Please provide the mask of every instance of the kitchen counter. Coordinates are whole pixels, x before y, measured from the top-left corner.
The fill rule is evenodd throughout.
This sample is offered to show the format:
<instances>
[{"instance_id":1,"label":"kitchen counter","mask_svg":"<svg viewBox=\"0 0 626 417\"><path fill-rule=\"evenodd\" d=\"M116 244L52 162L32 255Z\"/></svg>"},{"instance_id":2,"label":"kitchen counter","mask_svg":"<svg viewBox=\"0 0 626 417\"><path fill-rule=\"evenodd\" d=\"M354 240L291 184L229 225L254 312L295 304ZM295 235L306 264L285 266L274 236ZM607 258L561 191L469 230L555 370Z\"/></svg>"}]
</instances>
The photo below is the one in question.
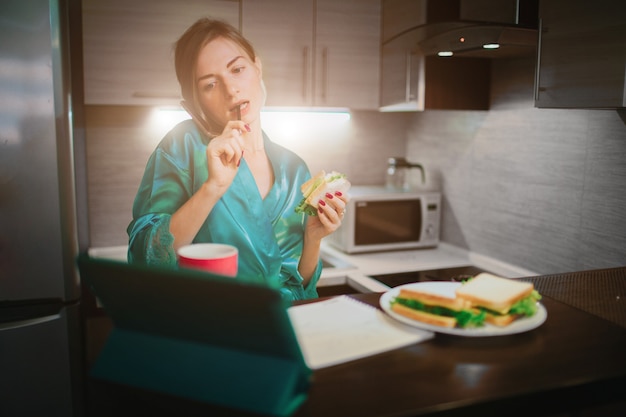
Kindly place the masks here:
<instances>
[{"instance_id":1,"label":"kitchen counter","mask_svg":"<svg viewBox=\"0 0 626 417\"><path fill-rule=\"evenodd\" d=\"M539 275L535 272L467 251L449 244L442 242L434 248L354 254L347 254L334 248L324 241L321 250L321 256L324 265L318 287L346 286L353 289L357 292L384 292L390 287L370 277L375 275L443 269L470 266L475 266L501 276L512 278ZM90 248L89 252L90 256L107 258L126 262L127 246L114 246L111 247Z\"/></svg>"},{"instance_id":2,"label":"kitchen counter","mask_svg":"<svg viewBox=\"0 0 626 417\"><path fill-rule=\"evenodd\" d=\"M366 253L354 254L347 254L336 249L324 242L322 249L322 258L331 256L354 266L356 270L365 275L374 275L396 273L413 271L439 269L470 265L471 261L467 252L446 244L441 244L434 248ZM328 270L328 274L333 272Z\"/></svg>"},{"instance_id":3,"label":"kitchen counter","mask_svg":"<svg viewBox=\"0 0 626 417\"><path fill-rule=\"evenodd\" d=\"M347 254L336 249L324 242L322 246L322 258L329 261L329 266L323 270L319 286L346 284L359 292L383 292L391 288L371 277L376 275L400 273L455 268L473 266L507 278L514 278L539 275L535 272L525 269L490 258L476 254L442 242L434 248L354 254ZM338 264L339 268L332 266Z\"/></svg>"},{"instance_id":4,"label":"kitchen counter","mask_svg":"<svg viewBox=\"0 0 626 417\"><path fill-rule=\"evenodd\" d=\"M626 340L626 313L623 295L626 290L626 268L613 269L523 278L532 281L544 295L542 302L548 313L547 321L539 327L526 333L493 337L463 337L439 334L430 340L347 363L317 370L313 373L308 398L294 416L354 417L397 416L464 416L468 415L495 416L617 416L626 411L626 404L623 394L626 389ZM184 415L189 417L206 415L245 416L252 415L170 396L131 388L91 379L89 383L89 416L132 416L148 414L154 416ZM350 295L355 299L378 308L380 293Z\"/></svg>"}]
</instances>

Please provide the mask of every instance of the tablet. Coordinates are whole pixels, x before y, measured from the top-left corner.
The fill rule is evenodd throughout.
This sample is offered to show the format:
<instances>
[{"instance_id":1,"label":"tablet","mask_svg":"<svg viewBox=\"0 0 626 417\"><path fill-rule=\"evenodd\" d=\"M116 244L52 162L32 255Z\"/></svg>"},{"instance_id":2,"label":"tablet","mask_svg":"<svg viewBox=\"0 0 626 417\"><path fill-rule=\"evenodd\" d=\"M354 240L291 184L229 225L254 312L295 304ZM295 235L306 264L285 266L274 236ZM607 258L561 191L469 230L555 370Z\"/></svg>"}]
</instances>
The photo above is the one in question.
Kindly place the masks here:
<instances>
[{"instance_id":1,"label":"tablet","mask_svg":"<svg viewBox=\"0 0 626 417\"><path fill-rule=\"evenodd\" d=\"M94 377L221 405L275 415L289 415L305 400L312 372L306 365L287 312L290 302L283 299L279 291L270 287L194 270L129 264L80 254L77 261L82 283L92 291L113 323L114 327L91 371Z\"/></svg>"}]
</instances>

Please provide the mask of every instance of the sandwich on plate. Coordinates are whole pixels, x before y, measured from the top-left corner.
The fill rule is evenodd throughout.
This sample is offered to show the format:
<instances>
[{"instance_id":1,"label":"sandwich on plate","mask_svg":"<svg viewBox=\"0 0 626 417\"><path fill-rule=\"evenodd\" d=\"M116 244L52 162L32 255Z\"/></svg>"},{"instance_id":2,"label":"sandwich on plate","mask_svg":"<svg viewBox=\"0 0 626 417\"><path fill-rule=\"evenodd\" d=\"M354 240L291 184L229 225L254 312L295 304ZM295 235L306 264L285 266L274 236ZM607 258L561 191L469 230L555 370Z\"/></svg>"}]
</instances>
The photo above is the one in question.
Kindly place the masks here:
<instances>
[{"instance_id":1,"label":"sandwich on plate","mask_svg":"<svg viewBox=\"0 0 626 417\"><path fill-rule=\"evenodd\" d=\"M334 171L327 173L321 170L319 173L306 182L301 187L301 191L304 197L294 211L298 213L305 213L310 216L317 216L318 202L328 193L333 194L338 191L346 195L351 185L344 174Z\"/></svg>"},{"instance_id":2,"label":"sandwich on plate","mask_svg":"<svg viewBox=\"0 0 626 417\"><path fill-rule=\"evenodd\" d=\"M516 318L533 316L537 311L537 303L541 298L540 294L535 290L532 283L503 278L486 273L482 273L468 281L456 290L456 296L471 303L472 307L477 308L486 313L485 322L499 326L505 326L511 324Z\"/></svg>"},{"instance_id":3,"label":"sandwich on plate","mask_svg":"<svg viewBox=\"0 0 626 417\"><path fill-rule=\"evenodd\" d=\"M428 292L411 289L401 288L398 294L391 302L391 310L406 317L432 325L451 328L455 327L462 328L482 327L486 323L501 327L509 325L520 317L529 317L537 313L537 301L542 298L534 288L533 284L499 277L486 273L482 273L462 283L456 290L454 298Z\"/></svg>"},{"instance_id":4,"label":"sandwich on plate","mask_svg":"<svg viewBox=\"0 0 626 417\"><path fill-rule=\"evenodd\" d=\"M477 310L472 309L470 304L464 300L459 298L451 298L425 291L402 288L396 298L392 301L391 310L408 318L432 325L450 328L459 327L477 327L482 326L485 320L485 313Z\"/></svg>"}]
</instances>

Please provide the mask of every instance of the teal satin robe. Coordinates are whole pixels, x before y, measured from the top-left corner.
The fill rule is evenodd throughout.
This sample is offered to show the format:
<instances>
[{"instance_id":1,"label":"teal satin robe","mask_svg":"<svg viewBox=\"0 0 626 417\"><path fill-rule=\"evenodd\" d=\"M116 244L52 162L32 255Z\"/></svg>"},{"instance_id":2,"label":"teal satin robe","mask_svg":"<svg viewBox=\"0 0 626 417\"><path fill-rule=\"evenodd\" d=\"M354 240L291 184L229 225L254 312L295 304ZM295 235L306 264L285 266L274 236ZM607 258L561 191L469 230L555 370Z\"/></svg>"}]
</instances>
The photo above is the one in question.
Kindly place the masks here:
<instances>
[{"instance_id":1,"label":"teal satin robe","mask_svg":"<svg viewBox=\"0 0 626 417\"><path fill-rule=\"evenodd\" d=\"M268 195L262 200L250 169L243 159L231 186L218 202L194 238L195 243L206 242L226 243L236 246L239 251L239 266L237 279L253 282L261 282L278 289L289 300L317 298L316 286L322 270L321 260L306 288L302 284L303 280L297 269L302 251L305 216L294 212L302 197L300 186L311 177L310 172L302 159L294 153L274 143L264 134L265 148L274 170L275 181ZM207 138L199 132L193 122L188 120L179 124L166 135L148 161L133 207L133 219L128 227L129 241L128 261L148 264L176 266L176 257L173 247L173 237L169 231L170 216L189 199L208 178L206 154Z\"/></svg>"}]
</instances>

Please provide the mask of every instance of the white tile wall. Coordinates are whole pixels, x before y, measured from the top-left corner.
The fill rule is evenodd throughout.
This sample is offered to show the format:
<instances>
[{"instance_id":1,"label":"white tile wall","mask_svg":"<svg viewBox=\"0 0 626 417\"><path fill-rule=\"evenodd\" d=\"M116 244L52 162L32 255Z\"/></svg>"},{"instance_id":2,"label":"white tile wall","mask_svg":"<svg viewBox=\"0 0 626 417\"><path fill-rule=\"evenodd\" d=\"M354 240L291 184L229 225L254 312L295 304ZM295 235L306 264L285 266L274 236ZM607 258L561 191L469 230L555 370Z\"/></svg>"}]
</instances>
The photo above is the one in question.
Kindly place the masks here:
<instances>
[{"instance_id":1,"label":"white tile wall","mask_svg":"<svg viewBox=\"0 0 626 417\"><path fill-rule=\"evenodd\" d=\"M443 240L485 255L542 273L548 273L626 265L626 135L624 111L610 110L562 110L533 108L533 89L534 61L525 59L493 61L492 109L487 112L428 111L415 114L409 132L407 151L410 158L423 161L440 176L444 195Z\"/></svg>"}]
</instances>

